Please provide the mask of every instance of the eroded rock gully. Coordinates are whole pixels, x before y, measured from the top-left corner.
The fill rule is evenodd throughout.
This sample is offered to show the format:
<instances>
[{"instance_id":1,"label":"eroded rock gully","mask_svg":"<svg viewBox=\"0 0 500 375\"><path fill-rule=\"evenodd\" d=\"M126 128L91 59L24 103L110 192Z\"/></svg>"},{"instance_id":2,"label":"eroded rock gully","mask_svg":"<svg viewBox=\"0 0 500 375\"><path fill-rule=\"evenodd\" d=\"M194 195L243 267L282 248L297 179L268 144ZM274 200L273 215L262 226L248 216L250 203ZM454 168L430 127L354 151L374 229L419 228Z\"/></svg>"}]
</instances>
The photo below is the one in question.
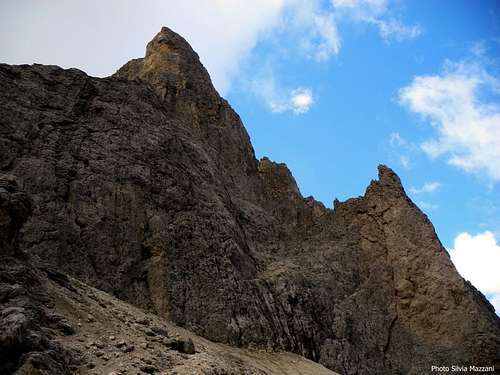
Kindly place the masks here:
<instances>
[{"instance_id":1,"label":"eroded rock gully","mask_svg":"<svg viewBox=\"0 0 500 375\"><path fill-rule=\"evenodd\" d=\"M500 365L500 322L487 300L457 273L427 217L409 200L397 175L387 167L379 166L379 179L370 183L364 196L333 204L333 210L302 196L288 168L264 158L257 161L247 133L239 117L213 87L208 74L185 39L164 27L147 46L146 57L128 62L113 77L98 79L74 69L64 70L54 66L0 66L0 169L29 196L33 211L16 237L18 251L29 256L29 268L59 271L213 341L235 346L295 352L342 374L428 374L431 364ZM11 228L2 225L4 247L13 257ZM62 354L54 360L63 369L69 355ZM23 223L13 220L18 231Z\"/></svg>"}]
</instances>

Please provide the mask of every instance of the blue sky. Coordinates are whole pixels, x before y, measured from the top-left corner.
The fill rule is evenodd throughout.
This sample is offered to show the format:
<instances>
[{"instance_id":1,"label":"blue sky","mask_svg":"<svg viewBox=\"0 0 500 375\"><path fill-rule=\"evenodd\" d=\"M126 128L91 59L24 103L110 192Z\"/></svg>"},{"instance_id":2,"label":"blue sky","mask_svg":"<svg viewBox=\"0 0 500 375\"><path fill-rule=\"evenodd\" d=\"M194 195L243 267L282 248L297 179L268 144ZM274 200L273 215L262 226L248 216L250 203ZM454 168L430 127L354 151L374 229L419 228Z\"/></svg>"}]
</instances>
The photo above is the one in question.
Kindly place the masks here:
<instances>
[{"instance_id":1,"label":"blue sky","mask_svg":"<svg viewBox=\"0 0 500 375\"><path fill-rule=\"evenodd\" d=\"M11 63L48 63L79 68L95 76L109 76L128 59L143 56L145 44L164 24L182 34L193 46L210 73L215 85L240 115L250 135L258 157L267 156L289 166L304 196L312 195L330 208L335 197L342 200L363 194L371 179L376 179L377 164L385 163L399 174L410 197L430 217L440 238L463 276L471 280L500 309L500 144L500 1L491 0L452 0L426 1L394 0L220 0L151 1L140 4L127 0L69 2L50 0L45 2L5 0L0 7L0 61Z\"/></svg>"}]
</instances>

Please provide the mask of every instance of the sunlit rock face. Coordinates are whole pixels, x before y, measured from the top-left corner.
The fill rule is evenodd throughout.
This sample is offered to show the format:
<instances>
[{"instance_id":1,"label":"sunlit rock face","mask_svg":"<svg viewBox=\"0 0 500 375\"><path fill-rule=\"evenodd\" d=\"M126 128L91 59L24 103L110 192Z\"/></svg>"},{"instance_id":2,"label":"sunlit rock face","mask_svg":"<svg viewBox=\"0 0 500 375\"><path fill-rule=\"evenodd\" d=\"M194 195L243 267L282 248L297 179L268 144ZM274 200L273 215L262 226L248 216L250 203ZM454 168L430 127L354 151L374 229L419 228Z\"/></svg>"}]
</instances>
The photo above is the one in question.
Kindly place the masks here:
<instances>
[{"instance_id":1,"label":"sunlit rock face","mask_svg":"<svg viewBox=\"0 0 500 375\"><path fill-rule=\"evenodd\" d=\"M19 235L19 250L30 254L37 262L60 270L211 339L233 345L294 351L343 374L420 374L429 372L431 365L453 364L500 365L500 323L486 299L458 275L427 217L409 200L398 177L388 167L379 166L379 179L370 183L364 196L336 203L330 210L311 197L303 198L288 167L265 158L256 161L249 137L238 115L216 92L205 69L185 39L164 27L147 46L146 57L127 62L114 76L103 79L93 78L75 69L65 70L52 66L0 66L1 91L0 96L0 169L14 176L33 200L33 213Z\"/></svg>"}]
</instances>

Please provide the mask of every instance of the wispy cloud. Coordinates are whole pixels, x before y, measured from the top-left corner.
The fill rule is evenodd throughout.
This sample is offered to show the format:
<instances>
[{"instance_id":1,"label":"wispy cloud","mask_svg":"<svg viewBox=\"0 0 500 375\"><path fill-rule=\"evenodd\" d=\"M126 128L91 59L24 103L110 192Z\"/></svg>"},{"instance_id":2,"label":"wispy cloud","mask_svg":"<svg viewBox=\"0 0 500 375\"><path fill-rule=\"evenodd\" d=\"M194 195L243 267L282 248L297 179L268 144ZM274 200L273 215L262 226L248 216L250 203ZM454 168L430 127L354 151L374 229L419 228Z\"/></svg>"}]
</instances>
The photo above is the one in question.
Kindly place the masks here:
<instances>
[{"instance_id":1,"label":"wispy cloud","mask_svg":"<svg viewBox=\"0 0 500 375\"><path fill-rule=\"evenodd\" d=\"M402 136L398 132L390 133L389 140L389 144L394 151L396 155L396 160L406 169L410 169L414 164L412 160L409 155L414 153L416 149L415 144L409 141Z\"/></svg>"},{"instance_id":2,"label":"wispy cloud","mask_svg":"<svg viewBox=\"0 0 500 375\"><path fill-rule=\"evenodd\" d=\"M447 61L444 70L440 75L424 76L416 76L410 85L401 89L399 93L400 103L414 112L419 114L433 126L437 133L436 137L430 139L420 145L421 149L432 158L444 156L450 164L469 172L486 175L493 181L500 181L500 106L498 102L494 103L483 100L485 91L491 95L498 95L500 81L489 74L479 62L463 61L456 63Z\"/></svg>"},{"instance_id":3,"label":"wispy cloud","mask_svg":"<svg viewBox=\"0 0 500 375\"><path fill-rule=\"evenodd\" d=\"M433 211L437 210L438 206L438 205L432 203L427 201L420 201L416 203L422 210L427 211Z\"/></svg>"},{"instance_id":4,"label":"wispy cloud","mask_svg":"<svg viewBox=\"0 0 500 375\"><path fill-rule=\"evenodd\" d=\"M265 68L264 68L260 75L250 81L249 85L252 92L257 96L262 99L272 112L280 113L290 111L296 114L302 114L308 111L314 103L313 93L311 88L297 87L299 88L286 88L279 85L276 81L271 67L269 65Z\"/></svg>"},{"instance_id":5,"label":"wispy cloud","mask_svg":"<svg viewBox=\"0 0 500 375\"><path fill-rule=\"evenodd\" d=\"M431 193L437 191L441 186L440 182L433 181L431 182L426 182L419 188L411 186L410 191L413 195L419 195ZM420 200L416 203L422 210L427 211L434 211L438 209L438 205L429 201L425 200Z\"/></svg>"},{"instance_id":6,"label":"wispy cloud","mask_svg":"<svg viewBox=\"0 0 500 375\"><path fill-rule=\"evenodd\" d=\"M324 61L329 59L330 57L339 53L341 46L341 41L337 29L333 14L322 15L316 15L314 17L315 31L320 38L320 40L316 48L314 56L317 61Z\"/></svg>"},{"instance_id":7,"label":"wispy cloud","mask_svg":"<svg viewBox=\"0 0 500 375\"><path fill-rule=\"evenodd\" d=\"M500 263L500 246L492 232L487 231L476 235L472 235L466 232L461 233L454 239L454 248L449 250L450 256L457 269L462 276L469 281L484 294L492 296L490 300L496 309L496 313L500 315L500 274L497 269Z\"/></svg>"},{"instance_id":8,"label":"wispy cloud","mask_svg":"<svg viewBox=\"0 0 500 375\"><path fill-rule=\"evenodd\" d=\"M405 139L400 133L396 132L390 134L389 142L392 147L402 147L408 149L413 149L414 145L410 142Z\"/></svg>"},{"instance_id":9,"label":"wispy cloud","mask_svg":"<svg viewBox=\"0 0 500 375\"><path fill-rule=\"evenodd\" d=\"M405 155L400 155L399 160L400 164L406 169L409 169L411 167L411 163L409 157Z\"/></svg>"},{"instance_id":10,"label":"wispy cloud","mask_svg":"<svg viewBox=\"0 0 500 375\"><path fill-rule=\"evenodd\" d=\"M407 25L403 24L399 19L390 18L387 20L373 19L375 20L370 21L379 27L379 31L382 38L387 42L395 40L400 42L409 39L413 39L419 36L423 31L422 27L419 25Z\"/></svg>"},{"instance_id":11,"label":"wispy cloud","mask_svg":"<svg viewBox=\"0 0 500 375\"><path fill-rule=\"evenodd\" d=\"M411 187L410 189L411 193L416 194L429 193L433 192L437 190L441 187L441 183L433 181L435 182L425 182L423 186L419 188Z\"/></svg>"},{"instance_id":12,"label":"wispy cloud","mask_svg":"<svg viewBox=\"0 0 500 375\"><path fill-rule=\"evenodd\" d=\"M275 31L281 37L290 38L295 41L294 48L303 55L318 62L325 61L338 54L341 48L341 39L337 27L337 21L335 15L330 7L325 7L324 1L318 0L285 0L285 4L282 19L281 27Z\"/></svg>"},{"instance_id":13,"label":"wispy cloud","mask_svg":"<svg viewBox=\"0 0 500 375\"><path fill-rule=\"evenodd\" d=\"M335 9L348 13L351 17L362 20L372 17L379 17L386 13L388 9L388 4L387 0L332 0L332 3Z\"/></svg>"},{"instance_id":14,"label":"wispy cloud","mask_svg":"<svg viewBox=\"0 0 500 375\"><path fill-rule=\"evenodd\" d=\"M356 21L371 24L378 28L380 36L387 42L394 40L400 42L409 39L413 39L419 36L423 31L422 27L418 24L412 25L405 25L402 21L391 14L388 0L332 0L333 5L340 15L349 17Z\"/></svg>"}]
</instances>

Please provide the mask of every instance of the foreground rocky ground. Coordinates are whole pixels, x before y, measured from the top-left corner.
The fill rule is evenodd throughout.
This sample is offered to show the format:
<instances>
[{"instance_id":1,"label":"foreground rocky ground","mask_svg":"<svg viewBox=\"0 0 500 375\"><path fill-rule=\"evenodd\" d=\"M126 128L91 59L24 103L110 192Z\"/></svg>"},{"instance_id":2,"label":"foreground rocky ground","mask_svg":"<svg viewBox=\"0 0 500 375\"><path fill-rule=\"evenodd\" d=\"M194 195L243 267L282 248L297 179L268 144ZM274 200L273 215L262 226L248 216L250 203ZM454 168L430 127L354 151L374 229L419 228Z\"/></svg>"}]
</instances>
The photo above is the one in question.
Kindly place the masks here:
<instances>
[{"instance_id":1,"label":"foreground rocky ground","mask_svg":"<svg viewBox=\"0 0 500 375\"><path fill-rule=\"evenodd\" d=\"M288 167L265 158L257 160L241 119L212 86L209 75L186 40L165 27L148 44L144 58L131 60L110 78L93 78L78 70L39 65L12 66L0 64L0 169L7 181L15 180L29 199L32 215L23 215L28 200L20 197L12 216L3 216L6 243L16 237L17 251L31 259L12 258L2 262L5 284L2 300L6 308L22 307L29 313L8 309L2 317L6 329L1 348L9 372L19 367L18 353L34 352L48 355L37 361L72 372L83 368L66 359L85 355L99 369L121 364L120 358L131 358L124 366L160 366L154 356L139 358L150 351L141 347L149 336L154 351L165 347L165 354L190 366L206 357L225 364L225 353L239 361L227 363L241 369L259 368L256 362L244 362L257 356L264 367L275 363L291 372L301 365L287 365L289 355L266 357L230 347L293 352L341 374L424 374L434 365L500 365L500 321L484 296L458 274L426 215L408 198L399 177L387 166L380 166L378 179L369 183L364 195L326 207L312 198L302 196ZM114 328L129 307L114 317L118 302L103 306L91 298L84 283L212 341L230 346L204 344L208 351L203 352L196 336L193 340L197 354L179 353L178 348L190 347L186 334L181 334L182 344L164 342L175 338L175 329L167 327L168 337L146 334L150 328L129 317L121 324L126 333L123 337ZM66 321L76 331L89 335L70 335L54 339L41 328ZM62 289L37 272L71 275L68 283L79 293ZM48 300L65 319L45 314ZM8 332L29 331L20 342ZM6 181L5 194L16 190ZM86 301L97 310L87 309Z\"/></svg>"},{"instance_id":2,"label":"foreground rocky ground","mask_svg":"<svg viewBox=\"0 0 500 375\"><path fill-rule=\"evenodd\" d=\"M262 375L266 374L327 375L334 373L320 365L297 355L289 353L268 353L264 351L239 349L211 342L188 331L166 322L153 314L146 314L141 310L75 280L70 280L70 284L76 288L68 293L67 285L63 286L48 281L48 293L52 296L55 303L53 312L50 316L56 320L63 335L59 335L57 339L62 346L74 353L81 363L70 368L78 373L99 374L225 374L249 374ZM68 334L68 326L74 327L75 334Z\"/></svg>"}]
</instances>

